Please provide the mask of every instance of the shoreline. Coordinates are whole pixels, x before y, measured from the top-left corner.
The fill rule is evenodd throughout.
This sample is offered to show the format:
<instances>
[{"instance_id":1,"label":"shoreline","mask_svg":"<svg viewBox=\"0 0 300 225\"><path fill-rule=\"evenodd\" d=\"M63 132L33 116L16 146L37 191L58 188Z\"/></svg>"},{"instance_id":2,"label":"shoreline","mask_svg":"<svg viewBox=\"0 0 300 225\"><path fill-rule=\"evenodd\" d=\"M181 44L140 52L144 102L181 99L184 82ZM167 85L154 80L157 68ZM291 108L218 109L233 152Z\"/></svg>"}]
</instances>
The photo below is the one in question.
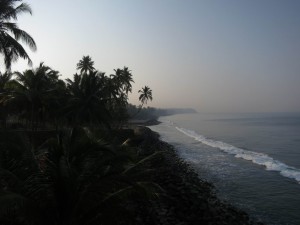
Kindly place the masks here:
<instances>
[{"instance_id":1,"label":"shoreline","mask_svg":"<svg viewBox=\"0 0 300 225\"><path fill-rule=\"evenodd\" d=\"M170 144L161 140L159 134L142 124L137 125L133 128L135 138L134 145L137 145L141 150L141 154L147 155L156 152L162 152L162 157L161 161L153 165L161 173L154 177L154 181L166 191L166 196L158 202L159 205L157 209L158 218L162 218L167 221L173 221L165 224L210 224L214 225L237 224L262 225L262 222L255 221L245 212L218 198L215 193L215 189L213 184L201 179L191 166L178 156L174 147Z\"/></svg>"},{"instance_id":2,"label":"shoreline","mask_svg":"<svg viewBox=\"0 0 300 225\"><path fill-rule=\"evenodd\" d=\"M127 122L127 126L134 128L136 126L151 126L160 124L161 122L156 119L151 119L147 120L130 120Z\"/></svg>"},{"instance_id":3,"label":"shoreline","mask_svg":"<svg viewBox=\"0 0 300 225\"><path fill-rule=\"evenodd\" d=\"M245 212L219 199L216 195L214 185L200 178L193 168L181 158L177 153L174 146L161 140L158 133L143 125L135 125L131 128L124 128L111 133L106 133L108 136L102 136L103 140L107 140L119 150L125 150L121 155L123 158L132 157L132 162L138 162L132 167L133 177L128 176L124 182L134 184L137 175L139 185L149 184L148 193L146 188L141 188L136 196L132 195L125 199L125 203L121 201L117 204L131 211L134 224L153 225L151 224L172 225L176 224L185 225L203 224L206 225L263 225L263 223L255 221ZM43 140L48 140L52 134L43 132L31 141L36 145ZM109 224L113 224L113 218L109 218L108 212ZM127 217L122 215L119 219L125 221ZM141 198L138 196L145 196L145 194L151 198ZM155 120L151 124L158 124ZM80 132L73 132L76 134L80 135ZM94 182L97 182L97 178Z\"/></svg>"}]
</instances>

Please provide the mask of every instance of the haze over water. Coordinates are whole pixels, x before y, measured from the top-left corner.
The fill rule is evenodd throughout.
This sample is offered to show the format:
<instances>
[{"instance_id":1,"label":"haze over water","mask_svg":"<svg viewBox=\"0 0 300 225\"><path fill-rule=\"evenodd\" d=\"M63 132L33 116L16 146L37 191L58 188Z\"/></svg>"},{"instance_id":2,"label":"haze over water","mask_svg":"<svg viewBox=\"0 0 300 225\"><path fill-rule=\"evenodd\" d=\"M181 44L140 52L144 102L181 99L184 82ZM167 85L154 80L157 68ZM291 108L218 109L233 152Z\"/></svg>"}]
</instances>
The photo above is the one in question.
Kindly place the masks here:
<instances>
[{"instance_id":1,"label":"haze over water","mask_svg":"<svg viewBox=\"0 0 300 225\"><path fill-rule=\"evenodd\" d=\"M295 225L300 224L300 140L300 114L272 113L274 114L185 114L159 118L164 123L150 128L160 133L163 139L174 145L180 156L195 168L200 177L214 183L220 197L245 210L252 216L269 224L290 224Z\"/></svg>"}]
</instances>

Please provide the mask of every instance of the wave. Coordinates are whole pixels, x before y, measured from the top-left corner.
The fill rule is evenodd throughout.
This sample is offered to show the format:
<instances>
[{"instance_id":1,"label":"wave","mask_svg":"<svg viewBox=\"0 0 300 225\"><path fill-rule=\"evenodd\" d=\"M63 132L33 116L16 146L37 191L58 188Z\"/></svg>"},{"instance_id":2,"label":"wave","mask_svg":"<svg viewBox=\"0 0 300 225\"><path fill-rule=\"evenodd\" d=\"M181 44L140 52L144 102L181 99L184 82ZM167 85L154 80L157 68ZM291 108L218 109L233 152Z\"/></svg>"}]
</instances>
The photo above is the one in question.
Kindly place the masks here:
<instances>
[{"instance_id":1,"label":"wave","mask_svg":"<svg viewBox=\"0 0 300 225\"><path fill-rule=\"evenodd\" d=\"M235 156L236 158L240 158L251 161L256 164L265 166L266 170L275 171L279 171L282 176L294 179L300 183L300 170L294 167L289 166L279 161L274 159L266 154L262 153L258 153L240 148L234 146L221 141L218 141L207 138L205 136L198 134L194 131L190 130L184 128L176 127L177 130L186 135L193 138L198 141L206 145L222 150L222 151Z\"/></svg>"}]
</instances>

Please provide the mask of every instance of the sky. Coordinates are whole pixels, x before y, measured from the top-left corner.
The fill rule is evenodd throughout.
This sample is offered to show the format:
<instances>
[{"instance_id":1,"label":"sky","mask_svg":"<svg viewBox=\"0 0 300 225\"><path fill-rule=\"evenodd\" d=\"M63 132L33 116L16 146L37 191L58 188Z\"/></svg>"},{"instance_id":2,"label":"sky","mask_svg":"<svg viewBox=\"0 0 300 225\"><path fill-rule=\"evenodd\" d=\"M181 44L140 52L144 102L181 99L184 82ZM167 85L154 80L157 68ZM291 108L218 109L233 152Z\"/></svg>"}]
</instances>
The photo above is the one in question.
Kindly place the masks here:
<instances>
[{"instance_id":1,"label":"sky","mask_svg":"<svg viewBox=\"0 0 300 225\"><path fill-rule=\"evenodd\" d=\"M165 108L174 107L190 107L202 112L300 112L300 1L296 0L153 0L57 0L48 1L27 0L33 11L33 15L22 15L18 20L19 26L30 34L36 40L38 51L28 52L35 68L41 61L61 73L61 78L72 78L76 71L76 65L83 55L90 55L95 62L96 69L111 74L114 69L128 66L134 77L133 93L130 97L130 103L138 104L138 90L147 85L153 90L153 100L148 106ZM29 68L25 61L20 60L13 66L13 70L22 71Z\"/></svg>"}]
</instances>

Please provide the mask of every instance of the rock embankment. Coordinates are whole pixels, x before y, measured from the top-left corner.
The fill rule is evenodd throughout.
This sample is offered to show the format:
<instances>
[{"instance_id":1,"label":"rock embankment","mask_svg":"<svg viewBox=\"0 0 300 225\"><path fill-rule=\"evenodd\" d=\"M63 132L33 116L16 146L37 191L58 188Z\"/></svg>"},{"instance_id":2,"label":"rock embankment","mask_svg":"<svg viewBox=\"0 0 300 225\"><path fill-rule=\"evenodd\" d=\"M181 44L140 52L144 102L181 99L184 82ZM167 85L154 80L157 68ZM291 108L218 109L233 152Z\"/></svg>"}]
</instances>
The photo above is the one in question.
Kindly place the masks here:
<instances>
[{"instance_id":1,"label":"rock embankment","mask_svg":"<svg viewBox=\"0 0 300 225\"><path fill-rule=\"evenodd\" d=\"M156 183L165 191L157 200L153 201L151 217L151 222L157 224L167 224L171 225L178 224L184 225L193 224L228 225L239 225L243 224L248 225L252 224L261 225L262 223L252 221L246 213L218 199L215 194L213 185L200 179L190 166L178 157L174 148L169 144L159 140L159 135L148 128L139 126L134 129L134 137L124 142L124 145L130 145L140 148L140 154L151 154L154 152L160 152L159 156L148 166L155 168L156 172L152 179Z\"/></svg>"}]
</instances>

